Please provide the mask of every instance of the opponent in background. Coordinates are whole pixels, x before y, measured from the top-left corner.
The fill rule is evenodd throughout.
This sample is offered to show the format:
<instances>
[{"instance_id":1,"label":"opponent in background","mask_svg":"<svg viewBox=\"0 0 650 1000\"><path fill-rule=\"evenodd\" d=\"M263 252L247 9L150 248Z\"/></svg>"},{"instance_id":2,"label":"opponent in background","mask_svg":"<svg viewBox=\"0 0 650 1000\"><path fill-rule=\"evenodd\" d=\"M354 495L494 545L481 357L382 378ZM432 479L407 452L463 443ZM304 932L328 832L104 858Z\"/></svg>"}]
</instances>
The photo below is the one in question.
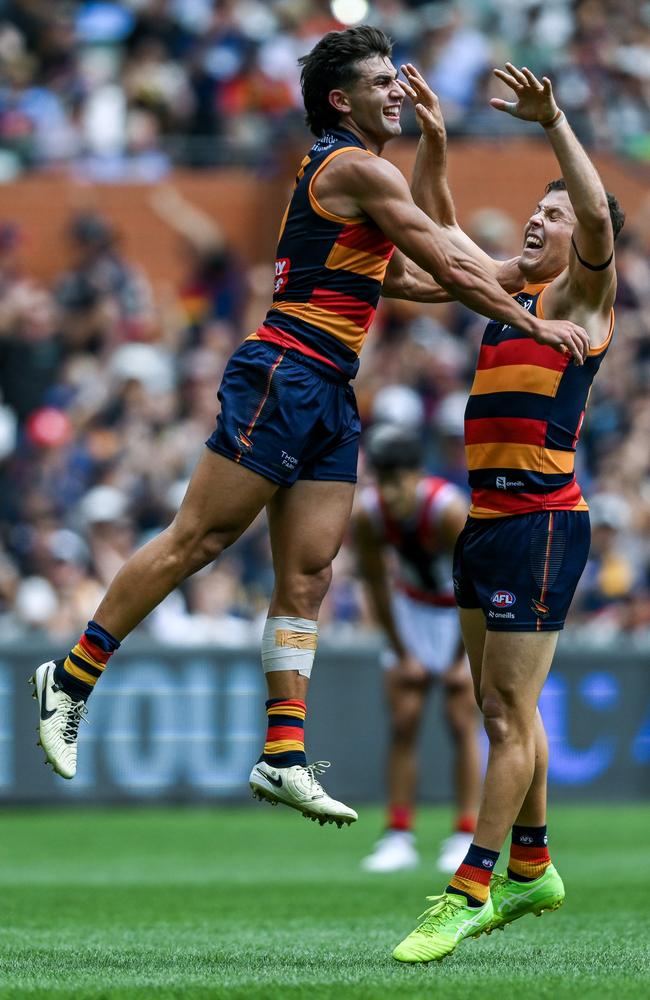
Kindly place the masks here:
<instances>
[{"instance_id":1,"label":"opponent in background","mask_svg":"<svg viewBox=\"0 0 650 1000\"><path fill-rule=\"evenodd\" d=\"M438 683L442 690L444 718L453 749L453 779L456 816L452 833L442 844L436 867L443 872L453 871L463 859L472 840L480 791L481 778L478 718L468 661L462 643L452 584L452 552L467 517L467 501L460 489L445 479L424 473L422 440L417 430L383 423L372 428L364 440L365 457L377 483L359 492L351 520L360 576L366 588L375 617L383 629L387 643L383 658L389 719L387 766L388 801L386 830L362 866L368 872L386 872L411 869L419 863L413 828L418 778L417 742L422 713L432 687ZM437 761L427 761L424 768L428 787L439 779Z\"/></svg>"}]
</instances>

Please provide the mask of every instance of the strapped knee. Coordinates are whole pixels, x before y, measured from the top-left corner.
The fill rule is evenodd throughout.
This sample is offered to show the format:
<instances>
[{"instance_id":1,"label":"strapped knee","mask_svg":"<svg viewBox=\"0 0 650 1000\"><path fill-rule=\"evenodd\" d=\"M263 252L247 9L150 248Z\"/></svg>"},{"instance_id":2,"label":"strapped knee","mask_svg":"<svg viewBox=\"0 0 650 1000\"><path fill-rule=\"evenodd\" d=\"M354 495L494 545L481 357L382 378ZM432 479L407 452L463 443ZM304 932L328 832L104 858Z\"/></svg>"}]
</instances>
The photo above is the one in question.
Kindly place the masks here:
<instances>
[{"instance_id":1,"label":"strapped knee","mask_svg":"<svg viewBox=\"0 0 650 1000\"><path fill-rule=\"evenodd\" d=\"M318 621L291 617L270 617L266 619L262 640L262 664L264 672L294 670L303 676L310 678L317 646L318 632Z\"/></svg>"}]
</instances>

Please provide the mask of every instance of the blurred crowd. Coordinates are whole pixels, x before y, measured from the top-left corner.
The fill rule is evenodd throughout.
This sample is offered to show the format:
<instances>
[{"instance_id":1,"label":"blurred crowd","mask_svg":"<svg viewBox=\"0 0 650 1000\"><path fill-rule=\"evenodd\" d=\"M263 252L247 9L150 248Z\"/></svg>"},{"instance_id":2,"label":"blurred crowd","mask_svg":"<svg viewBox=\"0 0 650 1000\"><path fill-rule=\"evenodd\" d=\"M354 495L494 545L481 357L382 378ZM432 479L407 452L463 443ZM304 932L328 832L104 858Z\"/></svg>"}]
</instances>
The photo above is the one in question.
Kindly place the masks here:
<instances>
[{"instance_id":1,"label":"blurred crowd","mask_svg":"<svg viewBox=\"0 0 650 1000\"><path fill-rule=\"evenodd\" d=\"M19 231L9 223L0 223L0 625L4 641L47 634L64 645L85 623L116 571L130 552L169 524L182 498L191 470L215 424L217 387L228 357L269 302L270 273L247 272L214 222L171 186L150 190L151 204L184 243L187 272L176 288L160 297L139 264L126 258L110 220L88 209L70 218L58 276L46 287L24 270ZM592 636L650 633L650 244L642 216L630 220L618 243L619 286L616 339L593 389L578 456L578 477L592 504L593 550L572 611L571 624ZM419 429L426 446L427 468L464 486L463 411L484 322L457 304L424 307L384 299L364 352L356 389L365 428L379 421L400 422ZM186 582L141 626L160 640L176 643L241 642L259 635L272 587L272 569L264 516L222 559ZM353 636L370 622L349 541L336 559L334 581L323 610L323 627L336 626L336 637ZM488 208L473 216L470 233L494 256L506 257L518 252L519 228L507 215ZM361 481L368 479L362 455Z\"/></svg>"},{"instance_id":2,"label":"blurred crowd","mask_svg":"<svg viewBox=\"0 0 650 1000\"><path fill-rule=\"evenodd\" d=\"M395 41L395 62L415 61L438 94L451 132L491 135L518 131L521 123L489 112L488 99L499 92L490 70L507 58L553 77L558 97L581 138L597 148L610 148L641 160L650 159L650 2L638 0L357 0L41 0L0 0L0 182L30 169L65 170L96 181L161 180L173 165L210 166L225 162L268 162L282 137L304 130L297 61L326 32L361 20L384 28ZM416 128L406 117L406 129Z\"/></svg>"}]
</instances>

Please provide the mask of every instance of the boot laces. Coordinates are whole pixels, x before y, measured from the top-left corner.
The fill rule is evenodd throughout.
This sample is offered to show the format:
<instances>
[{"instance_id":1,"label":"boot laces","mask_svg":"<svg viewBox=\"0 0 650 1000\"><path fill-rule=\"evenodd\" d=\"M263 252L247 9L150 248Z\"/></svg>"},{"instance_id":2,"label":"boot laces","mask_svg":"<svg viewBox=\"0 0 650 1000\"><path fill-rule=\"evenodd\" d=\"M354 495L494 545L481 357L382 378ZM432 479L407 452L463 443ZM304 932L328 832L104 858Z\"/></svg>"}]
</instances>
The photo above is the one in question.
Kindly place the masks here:
<instances>
[{"instance_id":1,"label":"boot laces","mask_svg":"<svg viewBox=\"0 0 650 1000\"><path fill-rule=\"evenodd\" d=\"M331 765L329 761L317 761L306 766L302 769L306 777L311 794L317 793L325 794L324 790L316 776L324 773Z\"/></svg>"},{"instance_id":2,"label":"boot laces","mask_svg":"<svg viewBox=\"0 0 650 1000\"><path fill-rule=\"evenodd\" d=\"M418 931L422 933L434 933L440 925L444 923L451 913L456 911L456 907L449 897L448 892L438 896L427 896L426 900L431 901L433 905L428 908L417 918L424 921L418 928Z\"/></svg>"},{"instance_id":3,"label":"boot laces","mask_svg":"<svg viewBox=\"0 0 650 1000\"><path fill-rule=\"evenodd\" d=\"M67 709L62 736L65 743L71 744L76 742L78 735L78 730L80 721L88 721L86 717L88 712L87 706L83 700L76 701L71 699Z\"/></svg>"}]
</instances>

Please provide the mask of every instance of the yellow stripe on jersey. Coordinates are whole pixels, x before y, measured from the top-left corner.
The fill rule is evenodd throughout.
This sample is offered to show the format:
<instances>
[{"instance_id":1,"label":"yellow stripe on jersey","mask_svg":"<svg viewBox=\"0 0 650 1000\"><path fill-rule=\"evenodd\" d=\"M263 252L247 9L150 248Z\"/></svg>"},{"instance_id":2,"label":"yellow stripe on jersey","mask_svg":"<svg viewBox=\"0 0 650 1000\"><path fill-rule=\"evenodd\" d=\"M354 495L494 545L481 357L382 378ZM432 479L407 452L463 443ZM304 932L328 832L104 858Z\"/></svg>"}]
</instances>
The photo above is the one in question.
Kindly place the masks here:
<instances>
[{"instance_id":1,"label":"yellow stripe on jersey","mask_svg":"<svg viewBox=\"0 0 650 1000\"><path fill-rule=\"evenodd\" d=\"M325 262L325 267L332 269L342 269L383 282L389 259L336 243L335 243Z\"/></svg>"},{"instance_id":2,"label":"yellow stripe on jersey","mask_svg":"<svg viewBox=\"0 0 650 1000\"><path fill-rule=\"evenodd\" d=\"M273 309L298 318L336 337L357 354L359 354L366 336L366 331L347 318L308 303L275 302Z\"/></svg>"},{"instance_id":3,"label":"yellow stripe on jersey","mask_svg":"<svg viewBox=\"0 0 650 1000\"><path fill-rule=\"evenodd\" d=\"M465 447L468 470L487 469L520 469L542 474L563 474L572 473L574 466L574 452L561 450L542 448L538 445L524 444L509 444L498 442L469 445Z\"/></svg>"},{"instance_id":4,"label":"yellow stripe on jersey","mask_svg":"<svg viewBox=\"0 0 650 1000\"><path fill-rule=\"evenodd\" d=\"M506 365L493 368L477 369L470 395L482 395L490 393L503 392L533 393L551 397L555 397L562 377L563 372L545 368L535 365Z\"/></svg>"}]
</instances>

